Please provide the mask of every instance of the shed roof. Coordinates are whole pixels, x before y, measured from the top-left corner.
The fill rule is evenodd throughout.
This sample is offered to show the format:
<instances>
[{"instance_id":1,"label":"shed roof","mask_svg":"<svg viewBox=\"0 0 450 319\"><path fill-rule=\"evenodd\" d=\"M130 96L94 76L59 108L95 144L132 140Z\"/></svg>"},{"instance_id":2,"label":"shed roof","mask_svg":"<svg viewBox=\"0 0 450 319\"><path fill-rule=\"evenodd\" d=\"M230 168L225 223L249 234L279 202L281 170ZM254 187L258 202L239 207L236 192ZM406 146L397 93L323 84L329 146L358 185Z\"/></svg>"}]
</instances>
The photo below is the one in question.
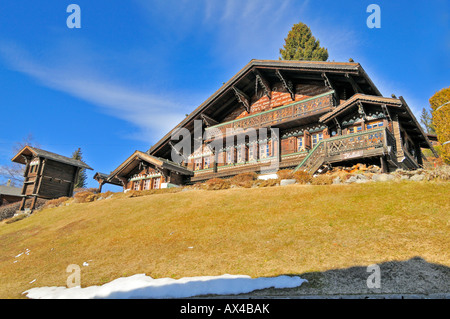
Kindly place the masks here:
<instances>
[{"instance_id":1,"label":"shed roof","mask_svg":"<svg viewBox=\"0 0 450 319\"><path fill-rule=\"evenodd\" d=\"M82 161L70 158L54 153L34 147L26 146L16 154L12 160L14 162L22 164L26 164L24 157L28 157L35 156L40 157L58 162L86 169L93 170L92 168Z\"/></svg>"},{"instance_id":2,"label":"shed roof","mask_svg":"<svg viewBox=\"0 0 450 319\"><path fill-rule=\"evenodd\" d=\"M0 185L0 195L18 196L21 196L21 188L14 187L2 185Z\"/></svg>"}]
</instances>

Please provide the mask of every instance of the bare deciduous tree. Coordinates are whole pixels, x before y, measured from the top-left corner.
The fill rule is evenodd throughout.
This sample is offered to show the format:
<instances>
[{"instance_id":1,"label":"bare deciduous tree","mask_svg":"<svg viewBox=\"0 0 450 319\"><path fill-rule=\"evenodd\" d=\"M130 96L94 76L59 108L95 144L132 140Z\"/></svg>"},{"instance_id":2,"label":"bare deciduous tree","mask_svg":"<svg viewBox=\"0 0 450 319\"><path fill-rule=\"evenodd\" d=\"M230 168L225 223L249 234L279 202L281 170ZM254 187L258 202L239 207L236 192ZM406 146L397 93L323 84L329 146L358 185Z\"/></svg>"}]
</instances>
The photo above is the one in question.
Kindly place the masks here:
<instances>
[{"instance_id":1,"label":"bare deciduous tree","mask_svg":"<svg viewBox=\"0 0 450 319\"><path fill-rule=\"evenodd\" d=\"M7 165L0 165L0 179L2 184L6 184L9 179L11 182L10 186L19 187L23 184L24 178L24 172L25 166L17 163L12 162ZM11 158L27 145L36 147L40 147L34 139L32 134L28 134L22 141L16 142L12 148Z\"/></svg>"}]
</instances>

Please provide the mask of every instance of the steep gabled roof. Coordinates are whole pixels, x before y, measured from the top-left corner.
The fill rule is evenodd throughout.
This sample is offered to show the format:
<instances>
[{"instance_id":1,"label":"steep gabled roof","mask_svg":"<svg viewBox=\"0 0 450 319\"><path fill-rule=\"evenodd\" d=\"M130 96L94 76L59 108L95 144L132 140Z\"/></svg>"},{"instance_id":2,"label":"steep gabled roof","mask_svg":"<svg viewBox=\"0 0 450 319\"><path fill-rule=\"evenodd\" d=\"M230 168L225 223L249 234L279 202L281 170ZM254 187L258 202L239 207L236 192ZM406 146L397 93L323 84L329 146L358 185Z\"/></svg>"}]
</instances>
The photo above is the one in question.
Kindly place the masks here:
<instances>
[{"instance_id":1,"label":"steep gabled roof","mask_svg":"<svg viewBox=\"0 0 450 319\"><path fill-rule=\"evenodd\" d=\"M116 178L121 175L124 175L131 171L137 164L141 160L154 165L160 168L165 168L169 170L178 172L182 174L192 176L194 172L186 168L171 161L150 155L146 153L137 150L109 175L108 179Z\"/></svg>"},{"instance_id":2,"label":"steep gabled roof","mask_svg":"<svg viewBox=\"0 0 450 319\"><path fill-rule=\"evenodd\" d=\"M70 165L77 167L93 170L92 168L82 161L70 158L54 153L47 151L34 147L26 146L21 150L17 153L11 161L22 164L26 164L24 157L36 156L62 163Z\"/></svg>"},{"instance_id":3,"label":"steep gabled roof","mask_svg":"<svg viewBox=\"0 0 450 319\"><path fill-rule=\"evenodd\" d=\"M148 153L154 155L169 141L171 135L179 128L185 127L190 124L202 114L211 113L220 105L226 108L225 99L233 99L234 94L233 87L237 87L243 91L247 88L253 91L255 86L253 80L255 76L254 72L263 72L267 77L276 78L275 74L278 69L289 76L302 77L323 81L322 77L324 73L330 76L339 77L344 81L359 82L355 85L364 85L364 91L371 94L381 96L381 93L373 83L359 63L343 62L296 61L268 60L252 60L212 95L155 144L150 149ZM351 77L350 81L346 76Z\"/></svg>"}]
</instances>

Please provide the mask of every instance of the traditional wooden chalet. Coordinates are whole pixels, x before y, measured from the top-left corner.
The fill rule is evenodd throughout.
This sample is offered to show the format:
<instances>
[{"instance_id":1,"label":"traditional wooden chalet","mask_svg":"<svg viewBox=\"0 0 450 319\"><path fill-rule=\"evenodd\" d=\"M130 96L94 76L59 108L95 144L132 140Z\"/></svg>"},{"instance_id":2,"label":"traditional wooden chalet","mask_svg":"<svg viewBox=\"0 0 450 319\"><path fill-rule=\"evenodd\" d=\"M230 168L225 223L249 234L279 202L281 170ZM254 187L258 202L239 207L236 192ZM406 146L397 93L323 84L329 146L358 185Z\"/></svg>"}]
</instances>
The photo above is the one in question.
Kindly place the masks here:
<instances>
[{"instance_id":1,"label":"traditional wooden chalet","mask_svg":"<svg viewBox=\"0 0 450 319\"><path fill-rule=\"evenodd\" d=\"M97 175L97 178L102 184L109 183L123 186L124 191L135 190L145 190L167 188L185 184L194 173L190 170L167 159L156 157L140 151L135 151L132 155L117 168L107 176L105 174L101 175Z\"/></svg>"},{"instance_id":2,"label":"traditional wooden chalet","mask_svg":"<svg viewBox=\"0 0 450 319\"><path fill-rule=\"evenodd\" d=\"M24 209L28 199L31 199L30 209L34 210L37 198L49 199L53 199L65 196L70 197L73 195L74 186L78 177L80 169L93 169L81 161L73 159L50 152L33 147L25 146L11 161L26 165L24 176L25 178L21 193L22 199L20 210Z\"/></svg>"},{"instance_id":3,"label":"traditional wooden chalet","mask_svg":"<svg viewBox=\"0 0 450 319\"><path fill-rule=\"evenodd\" d=\"M241 70L153 146L146 154L171 161L176 142L170 139L176 130L183 128L191 131L192 147L180 165L187 172L180 183L191 183L217 177L228 177L244 172L259 172L271 162L277 161L274 170L286 168L305 170L314 174L323 166L341 165L356 162L379 164L386 171L397 168L414 169L422 165L421 148L429 148L434 152L431 143L403 98L384 98L359 63L252 60ZM209 138L203 138L201 144L195 142L195 121L202 121L201 137L211 132L222 133L223 140L232 139L237 142L231 146L227 145L220 149L212 149ZM258 132L256 140L248 134L253 128ZM270 129L279 133L259 134L263 129ZM124 182L129 189L132 174ZM140 167L134 170L137 177Z\"/></svg>"}]
</instances>

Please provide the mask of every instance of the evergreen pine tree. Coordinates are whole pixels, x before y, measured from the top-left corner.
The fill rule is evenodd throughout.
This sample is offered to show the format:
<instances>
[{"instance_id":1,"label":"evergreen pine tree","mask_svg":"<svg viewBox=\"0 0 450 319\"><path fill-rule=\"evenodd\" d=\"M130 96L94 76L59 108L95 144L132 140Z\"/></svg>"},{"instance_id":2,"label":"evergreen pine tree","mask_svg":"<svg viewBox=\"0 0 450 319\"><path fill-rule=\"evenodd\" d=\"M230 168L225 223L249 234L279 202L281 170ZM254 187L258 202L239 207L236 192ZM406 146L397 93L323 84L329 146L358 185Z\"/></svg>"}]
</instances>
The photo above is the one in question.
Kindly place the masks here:
<instances>
[{"instance_id":1,"label":"evergreen pine tree","mask_svg":"<svg viewBox=\"0 0 450 319\"><path fill-rule=\"evenodd\" d=\"M280 49L280 53L281 55L280 60L297 60L320 61L326 61L328 58L328 52L326 48L320 47L320 41L315 39L309 27L303 23L299 23L294 25L288 35L285 39L285 44L283 49Z\"/></svg>"},{"instance_id":2,"label":"evergreen pine tree","mask_svg":"<svg viewBox=\"0 0 450 319\"><path fill-rule=\"evenodd\" d=\"M421 124L422 124L425 129L426 132L430 134L435 134L435 131L431 116L429 112L426 108L423 108L420 119Z\"/></svg>"},{"instance_id":3,"label":"evergreen pine tree","mask_svg":"<svg viewBox=\"0 0 450 319\"><path fill-rule=\"evenodd\" d=\"M74 186L76 188L85 188L87 184L87 178L86 169L82 168L79 173L78 178ZM79 148L72 154L72 158L78 160L82 161L82 153L81 148Z\"/></svg>"}]
</instances>

